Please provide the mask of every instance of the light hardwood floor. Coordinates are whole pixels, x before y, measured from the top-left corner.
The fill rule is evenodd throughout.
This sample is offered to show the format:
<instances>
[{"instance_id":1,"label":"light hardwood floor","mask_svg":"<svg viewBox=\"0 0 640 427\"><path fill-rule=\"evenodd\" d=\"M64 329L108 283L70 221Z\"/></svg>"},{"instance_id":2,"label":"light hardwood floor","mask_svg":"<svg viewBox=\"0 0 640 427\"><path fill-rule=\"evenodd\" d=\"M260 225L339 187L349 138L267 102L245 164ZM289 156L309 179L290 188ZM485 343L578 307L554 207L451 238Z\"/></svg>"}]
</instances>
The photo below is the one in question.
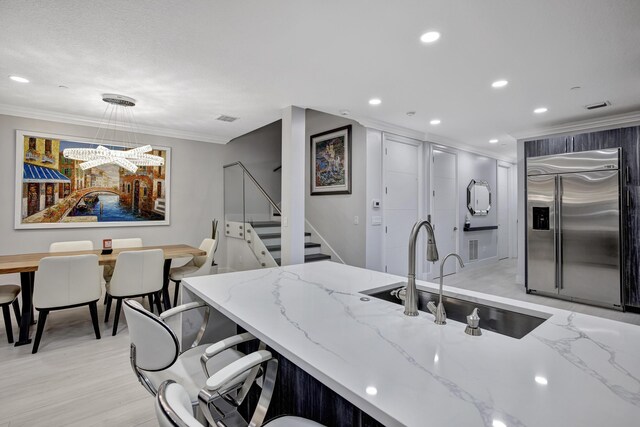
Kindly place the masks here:
<instances>
[{"instance_id":1,"label":"light hardwood floor","mask_svg":"<svg viewBox=\"0 0 640 427\"><path fill-rule=\"evenodd\" d=\"M7 344L4 323L0 335L0 426L157 426L153 406L153 398L136 380L129 363L129 340L125 319L121 315L118 336L111 337L111 323L100 322L102 339L95 340L88 307L50 312L38 354L31 355L32 345L17 347ZM103 318L104 306L99 302L99 316ZM18 333L14 321L14 336ZM32 337L36 331L32 327Z\"/></svg>"},{"instance_id":2,"label":"light hardwood floor","mask_svg":"<svg viewBox=\"0 0 640 427\"><path fill-rule=\"evenodd\" d=\"M83 308L50 313L39 351L36 355L31 355L31 346L14 347L7 344L4 325L0 323L0 427L41 426L157 426L153 409L153 399L136 380L129 364L129 344L126 323L122 315L118 336L112 337L110 333L112 323L102 324L102 340L95 340L88 309ZM505 260L495 264L475 269L466 269L457 274L445 278L445 284L580 312L640 325L640 314L627 313L526 294L523 288L515 283L516 267L515 260ZM104 307L100 301L99 312L102 319ZM14 323L14 336L18 328Z\"/></svg>"}]
</instances>

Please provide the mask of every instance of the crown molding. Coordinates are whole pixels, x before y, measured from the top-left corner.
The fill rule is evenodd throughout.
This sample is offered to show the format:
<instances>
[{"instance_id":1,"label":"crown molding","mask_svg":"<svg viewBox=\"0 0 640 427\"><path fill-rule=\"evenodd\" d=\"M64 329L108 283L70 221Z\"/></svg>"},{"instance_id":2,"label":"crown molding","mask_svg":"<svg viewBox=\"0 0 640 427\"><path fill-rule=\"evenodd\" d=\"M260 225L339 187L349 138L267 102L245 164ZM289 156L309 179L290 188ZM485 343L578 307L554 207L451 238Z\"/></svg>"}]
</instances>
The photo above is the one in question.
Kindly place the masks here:
<instances>
[{"instance_id":1,"label":"crown molding","mask_svg":"<svg viewBox=\"0 0 640 427\"><path fill-rule=\"evenodd\" d=\"M60 113L5 104L0 104L0 114L35 119L57 122L76 125L99 127L105 123L102 120L90 117L73 115L64 113ZM118 129L133 131L144 134L196 141L219 144L227 144L231 139L193 132L144 125L128 126L117 125Z\"/></svg>"},{"instance_id":2,"label":"crown molding","mask_svg":"<svg viewBox=\"0 0 640 427\"><path fill-rule=\"evenodd\" d=\"M640 124L640 112L629 113L599 118L580 121L554 126L542 128L538 128L520 132L514 132L509 135L518 140L528 139L559 134L566 134L583 131L617 127L624 125Z\"/></svg>"},{"instance_id":3,"label":"crown molding","mask_svg":"<svg viewBox=\"0 0 640 427\"><path fill-rule=\"evenodd\" d=\"M437 134L429 133L427 137L428 142L472 153L478 155L489 157L493 159L511 164L515 164L517 161L517 155L510 156L486 150L443 136Z\"/></svg>"},{"instance_id":4,"label":"crown molding","mask_svg":"<svg viewBox=\"0 0 640 427\"><path fill-rule=\"evenodd\" d=\"M389 133L422 141L426 141L426 133L387 122L375 119L363 117L350 117L366 128L370 128Z\"/></svg>"}]
</instances>

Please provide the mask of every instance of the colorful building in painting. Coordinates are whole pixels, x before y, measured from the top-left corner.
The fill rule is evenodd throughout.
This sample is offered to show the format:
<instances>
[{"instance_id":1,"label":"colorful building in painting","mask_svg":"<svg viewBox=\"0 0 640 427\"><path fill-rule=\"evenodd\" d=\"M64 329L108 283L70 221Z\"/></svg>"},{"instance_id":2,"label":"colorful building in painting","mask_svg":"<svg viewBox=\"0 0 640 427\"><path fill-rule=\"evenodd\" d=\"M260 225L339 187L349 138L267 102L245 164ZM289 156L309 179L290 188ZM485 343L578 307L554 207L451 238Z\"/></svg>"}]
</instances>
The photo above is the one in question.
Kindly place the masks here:
<instances>
[{"instance_id":1,"label":"colorful building in painting","mask_svg":"<svg viewBox=\"0 0 640 427\"><path fill-rule=\"evenodd\" d=\"M120 168L120 176L119 189L121 193L120 201L122 205L126 207L136 214L148 217L159 216L165 216L165 203L166 191L165 180L166 166L150 166L148 167L139 167L135 173L130 173ZM166 151L154 150L150 154L161 156L166 159Z\"/></svg>"},{"instance_id":2,"label":"colorful building in painting","mask_svg":"<svg viewBox=\"0 0 640 427\"><path fill-rule=\"evenodd\" d=\"M55 139L41 138L24 136L24 154L23 175L22 196L23 200L22 207L22 218L30 216L58 203L59 199L67 196L71 190L71 179L66 175L60 172L60 141Z\"/></svg>"}]
</instances>

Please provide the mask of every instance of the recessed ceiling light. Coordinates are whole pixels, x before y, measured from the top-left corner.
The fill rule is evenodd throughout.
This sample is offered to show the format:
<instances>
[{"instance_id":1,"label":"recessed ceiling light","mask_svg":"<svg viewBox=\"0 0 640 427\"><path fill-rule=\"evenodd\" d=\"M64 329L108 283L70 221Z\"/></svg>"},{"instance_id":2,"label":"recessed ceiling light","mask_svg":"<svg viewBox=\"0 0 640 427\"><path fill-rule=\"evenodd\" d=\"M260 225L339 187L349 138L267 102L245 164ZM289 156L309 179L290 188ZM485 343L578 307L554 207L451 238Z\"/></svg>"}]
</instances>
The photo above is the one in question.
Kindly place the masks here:
<instances>
[{"instance_id":1,"label":"recessed ceiling light","mask_svg":"<svg viewBox=\"0 0 640 427\"><path fill-rule=\"evenodd\" d=\"M410 117L411 117L415 115L417 113L414 111L409 111L405 114Z\"/></svg>"},{"instance_id":2,"label":"recessed ceiling light","mask_svg":"<svg viewBox=\"0 0 640 427\"><path fill-rule=\"evenodd\" d=\"M439 125L441 122L442 121L438 119L434 119L430 121L430 124L433 125Z\"/></svg>"},{"instance_id":3,"label":"recessed ceiling light","mask_svg":"<svg viewBox=\"0 0 640 427\"><path fill-rule=\"evenodd\" d=\"M376 395L377 395L377 388L373 386L370 386L366 387L366 393L373 396Z\"/></svg>"},{"instance_id":4,"label":"recessed ceiling light","mask_svg":"<svg viewBox=\"0 0 640 427\"><path fill-rule=\"evenodd\" d=\"M500 88L504 87L508 85L508 81L506 80L499 80L492 83L492 85L493 88Z\"/></svg>"},{"instance_id":5,"label":"recessed ceiling light","mask_svg":"<svg viewBox=\"0 0 640 427\"><path fill-rule=\"evenodd\" d=\"M507 427L505 423L499 420L495 419L492 422L492 427Z\"/></svg>"},{"instance_id":6,"label":"recessed ceiling light","mask_svg":"<svg viewBox=\"0 0 640 427\"><path fill-rule=\"evenodd\" d=\"M431 32L424 33L420 38L420 40L424 43L431 43L437 41L440 37L440 33L436 31L429 31Z\"/></svg>"},{"instance_id":7,"label":"recessed ceiling light","mask_svg":"<svg viewBox=\"0 0 640 427\"><path fill-rule=\"evenodd\" d=\"M29 83L29 80L23 77L11 75L12 76L9 76L10 79L16 82L23 83Z\"/></svg>"},{"instance_id":8,"label":"recessed ceiling light","mask_svg":"<svg viewBox=\"0 0 640 427\"><path fill-rule=\"evenodd\" d=\"M381 104L381 100L378 98L373 98L369 100L369 104L372 105L377 105Z\"/></svg>"},{"instance_id":9,"label":"recessed ceiling light","mask_svg":"<svg viewBox=\"0 0 640 427\"><path fill-rule=\"evenodd\" d=\"M498 139L491 139L490 138L489 143L494 144L496 144L498 141Z\"/></svg>"},{"instance_id":10,"label":"recessed ceiling light","mask_svg":"<svg viewBox=\"0 0 640 427\"><path fill-rule=\"evenodd\" d=\"M545 107L539 107L541 108L536 108L533 113L540 114L547 112L549 110Z\"/></svg>"},{"instance_id":11,"label":"recessed ceiling light","mask_svg":"<svg viewBox=\"0 0 640 427\"><path fill-rule=\"evenodd\" d=\"M536 376L535 379L536 382L541 385L547 385L548 383L548 379L542 376Z\"/></svg>"}]
</instances>

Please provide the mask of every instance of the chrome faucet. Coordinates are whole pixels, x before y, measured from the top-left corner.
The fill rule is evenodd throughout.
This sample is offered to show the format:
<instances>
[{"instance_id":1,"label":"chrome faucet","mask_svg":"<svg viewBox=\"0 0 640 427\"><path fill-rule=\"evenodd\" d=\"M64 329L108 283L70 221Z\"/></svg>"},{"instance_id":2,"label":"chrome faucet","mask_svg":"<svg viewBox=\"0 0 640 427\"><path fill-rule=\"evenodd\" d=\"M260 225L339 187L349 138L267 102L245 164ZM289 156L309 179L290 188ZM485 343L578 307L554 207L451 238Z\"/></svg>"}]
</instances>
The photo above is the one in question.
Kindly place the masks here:
<instances>
[{"instance_id":1,"label":"chrome faucet","mask_svg":"<svg viewBox=\"0 0 640 427\"><path fill-rule=\"evenodd\" d=\"M415 280L416 262L416 248L417 238L421 227L425 227L428 233L428 237L426 259L433 262L437 261L439 257L434 232L431 223L427 220L420 220L414 224L410 237L409 244L408 277L408 282L406 288L405 307L404 314L408 316L418 316L418 297Z\"/></svg>"},{"instance_id":2,"label":"chrome faucet","mask_svg":"<svg viewBox=\"0 0 640 427\"><path fill-rule=\"evenodd\" d=\"M439 301L437 307L431 302L428 303L427 306L429 310L435 317L434 323L441 325L446 324L446 312L444 306L442 302L443 290L444 266L448 258L453 256L457 258L461 268L464 268L464 264L462 258L458 254L454 253L449 253L440 263L439 291Z\"/></svg>"}]
</instances>

